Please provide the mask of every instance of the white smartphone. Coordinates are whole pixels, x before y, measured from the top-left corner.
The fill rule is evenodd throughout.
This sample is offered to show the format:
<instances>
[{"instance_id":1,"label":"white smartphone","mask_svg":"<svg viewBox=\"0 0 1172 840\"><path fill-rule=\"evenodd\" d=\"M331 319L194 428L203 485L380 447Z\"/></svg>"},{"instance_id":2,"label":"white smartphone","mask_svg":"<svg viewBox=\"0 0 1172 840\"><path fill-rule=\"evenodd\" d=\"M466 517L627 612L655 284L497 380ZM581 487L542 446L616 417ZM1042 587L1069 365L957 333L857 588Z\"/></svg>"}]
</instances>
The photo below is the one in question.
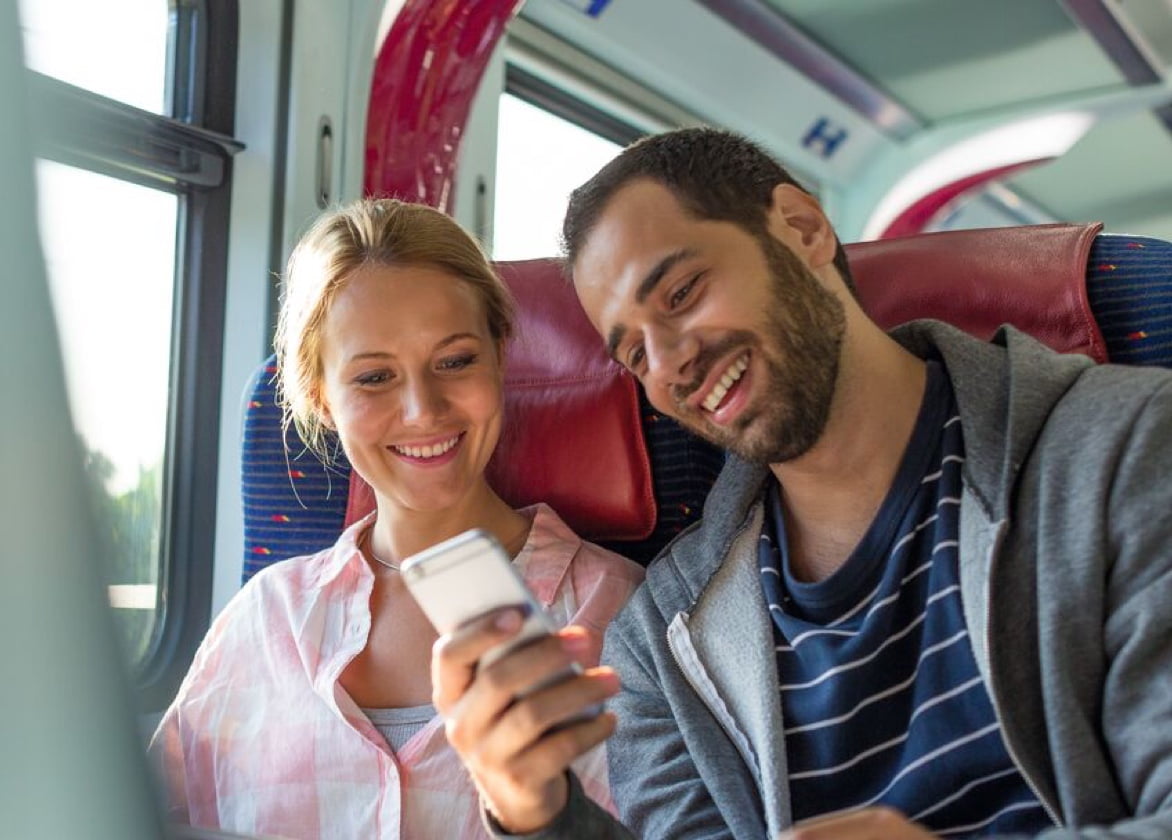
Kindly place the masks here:
<instances>
[{"instance_id":1,"label":"white smartphone","mask_svg":"<svg viewBox=\"0 0 1172 840\"><path fill-rule=\"evenodd\" d=\"M555 632L556 626L525 584L506 552L492 535L480 529L472 529L407 558L401 570L405 584L439 634L449 633L465 623L501 607L516 606L521 608L524 618L520 632L510 640L487 651L480 659L479 667L485 667L503 655L536 639ZM539 690L582 672L575 662L570 667L531 687L520 696ZM596 704L567 720L565 724L593 718L602 712L602 706Z\"/></svg>"},{"instance_id":2,"label":"white smartphone","mask_svg":"<svg viewBox=\"0 0 1172 840\"><path fill-rule=\"evenodd\" d=\"M502 655L535 639L553 633L557 628L527 587L505 551L492 535L480 529L472 529L412 556L404 562L401 572L408 589L438 632L442 634L451 632L460 626L493 610L507 606L518 606L525 615L519 635L489 651L481 659L481 666L490 664Z\"/></svg>"}]
</instances>

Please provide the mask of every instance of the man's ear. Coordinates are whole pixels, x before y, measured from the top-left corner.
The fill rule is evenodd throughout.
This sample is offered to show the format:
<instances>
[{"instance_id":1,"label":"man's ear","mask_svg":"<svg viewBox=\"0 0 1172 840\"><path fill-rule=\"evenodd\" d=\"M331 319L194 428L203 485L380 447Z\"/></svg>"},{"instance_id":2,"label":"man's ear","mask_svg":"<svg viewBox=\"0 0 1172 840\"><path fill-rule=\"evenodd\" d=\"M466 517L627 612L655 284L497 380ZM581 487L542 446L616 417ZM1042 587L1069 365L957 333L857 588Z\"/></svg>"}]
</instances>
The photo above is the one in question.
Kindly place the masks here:
<instances>
[{"instance_id":1,"label":"man's ear","mask_svg":"<svg viewBox=\"0 0 1172 840\"><path fill-rule=\"evenodd\" d=\"M814 270L832 262L837 248L837 240L833 228L816 199L793 184L782 183L774 187L767 216L767 225L770 233L789 247Z\"/></svg>"}]
</instances>

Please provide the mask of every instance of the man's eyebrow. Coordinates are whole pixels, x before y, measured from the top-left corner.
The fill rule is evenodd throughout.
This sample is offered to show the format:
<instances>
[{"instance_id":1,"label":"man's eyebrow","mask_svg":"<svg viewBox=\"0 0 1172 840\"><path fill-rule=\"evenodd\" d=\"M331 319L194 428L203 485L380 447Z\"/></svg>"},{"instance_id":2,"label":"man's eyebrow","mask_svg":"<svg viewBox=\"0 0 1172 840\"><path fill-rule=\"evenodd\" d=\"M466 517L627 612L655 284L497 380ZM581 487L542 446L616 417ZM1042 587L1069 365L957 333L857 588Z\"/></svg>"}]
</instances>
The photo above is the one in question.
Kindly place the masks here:
<instances>
[{"instance_id":1,"label":"man's eyebrow","mask_svg":"<svg viewBox=\"0 0 1172 840\"><path fill-rule=\"evenodd\" d=\"M647 298L671 268L683 260L695 256L697 252L693 249L682 249L668 255L652 268L640 283L635 292L635 301L640 304L644 303Z\"/></svg>"},{"instance_id":2,"label":"man's eyebrow","mask_svg":"<svg viewBox=\"0 0 1172 840\"><path fill-rule=\"evenodd\" d=\"M643 304L670 269L680 262L696 255L697 251L689 248L679 250L668 255L653 267L643 279L638 286L635 293L635 303ZM618 347L626 333L626 327L619 323L610 329L607 338L607 347L608 355L617 361L616 353Z\"/></svg>"}]
</instances>

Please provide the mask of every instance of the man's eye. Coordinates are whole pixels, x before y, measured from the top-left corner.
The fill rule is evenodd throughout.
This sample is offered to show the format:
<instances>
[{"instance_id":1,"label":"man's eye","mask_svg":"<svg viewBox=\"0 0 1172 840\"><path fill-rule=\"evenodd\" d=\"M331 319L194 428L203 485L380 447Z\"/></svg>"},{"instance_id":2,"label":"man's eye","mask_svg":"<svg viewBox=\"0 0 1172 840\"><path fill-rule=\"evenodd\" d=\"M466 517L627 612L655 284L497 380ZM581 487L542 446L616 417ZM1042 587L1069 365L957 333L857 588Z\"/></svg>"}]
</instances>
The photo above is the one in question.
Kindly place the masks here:
<instances>
[{"instance_id":1,"label":"man's eye","mask_svg":"<svg viewBox=\"0 0 1172 840\"><path fill-rule=\"evenodd\" d=\"M669 308L674 309L683 303L692 290L699 278L697 274L686 283L675 290L671 295L669 299Z\"/></svg>"},{"instance_id":2,"label":"man's eye","mask_svg":"<svg viewBox=\"0 0 1172 840\"><path fill-rule=\"evenodd\" d=\"M636 371L642 363L645 357L644 349L642 345L635 345L628 354L627 361L627 367L632 371Z\"/></svg>"}]
</instances>

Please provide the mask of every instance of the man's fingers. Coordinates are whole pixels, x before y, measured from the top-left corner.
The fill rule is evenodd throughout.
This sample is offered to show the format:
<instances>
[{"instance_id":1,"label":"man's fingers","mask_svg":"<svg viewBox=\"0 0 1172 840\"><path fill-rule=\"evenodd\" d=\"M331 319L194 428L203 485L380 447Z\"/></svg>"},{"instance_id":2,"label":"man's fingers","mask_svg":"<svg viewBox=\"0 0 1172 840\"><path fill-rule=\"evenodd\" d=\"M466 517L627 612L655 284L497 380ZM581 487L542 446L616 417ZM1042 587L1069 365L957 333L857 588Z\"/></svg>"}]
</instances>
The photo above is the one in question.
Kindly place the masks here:
<instances>
[{"instance_id":1,"label":"man's fingers","mask_svg":"<svg viewBox=\"0 0 1172 840\"><path fill-rule=\"evenodd\" d=\"M441 636L433 645L431 666L433 690L433 703L442 714L464 694L473 679L478 661L485 652L515 636L521 629L523 618L518 608L508 607L491 612L464 625L451 633Z\"/></svg>"}]
</instances>

